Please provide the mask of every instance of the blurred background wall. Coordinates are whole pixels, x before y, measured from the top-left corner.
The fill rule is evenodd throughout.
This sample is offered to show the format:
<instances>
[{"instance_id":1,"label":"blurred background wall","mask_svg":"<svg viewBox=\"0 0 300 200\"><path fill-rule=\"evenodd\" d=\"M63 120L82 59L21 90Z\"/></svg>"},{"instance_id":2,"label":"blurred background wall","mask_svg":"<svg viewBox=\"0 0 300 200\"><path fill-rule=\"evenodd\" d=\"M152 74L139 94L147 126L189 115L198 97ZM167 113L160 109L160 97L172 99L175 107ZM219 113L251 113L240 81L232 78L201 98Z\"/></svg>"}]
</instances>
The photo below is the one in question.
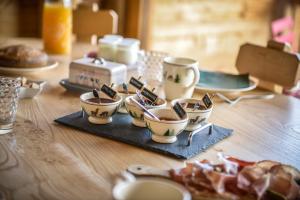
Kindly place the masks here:
<instances>
[{"instance_id":1,"label":"blurred background wall","mask_svg":"<svg viewBox=\"0 0 300 200\"><path fill-rule=\"evenodd\" d=\"M151 48L169 52L178 56L186 56L198 59L202 65L210 64L209 68L222 68L231 71L230 66L234 66L235 57L240 45L248 41L259 44L265 45L270 35L270 22L273 0L262 0L258 1L252 0L154 0L153 15L153 29L152 27L150 42ZM213 62L215 57L218 57L217 62ZM232 60L227 58L232 56Z\"/></svg>"},{"instance_id":2,"label":"blurred background wall","mask_svg":"<svg viewBox=\"0 0 300 200\"><path fill-rule=\"evenodd\" d=\"M240 45L247 42L265 45L267 40L271 38L270 27L271 29L271 21L286 15L291 15L300 21L299 6L299 0L75 0L74 4L82 3L87 5L95 3L99 5L100 9L113 9L118 15L118 33L127 37L135 37L141 39L143 48L164 51L177 56L187 56L193 58L198 59L203 67L225 71L234 71L234 64L236 55ZM0 36L19 37L41 37L41 28L43 0L0 0ZM295 30L299 32L299 22ZM295 10L298 11L295 15Z\"/></svg>"}]
</instances>

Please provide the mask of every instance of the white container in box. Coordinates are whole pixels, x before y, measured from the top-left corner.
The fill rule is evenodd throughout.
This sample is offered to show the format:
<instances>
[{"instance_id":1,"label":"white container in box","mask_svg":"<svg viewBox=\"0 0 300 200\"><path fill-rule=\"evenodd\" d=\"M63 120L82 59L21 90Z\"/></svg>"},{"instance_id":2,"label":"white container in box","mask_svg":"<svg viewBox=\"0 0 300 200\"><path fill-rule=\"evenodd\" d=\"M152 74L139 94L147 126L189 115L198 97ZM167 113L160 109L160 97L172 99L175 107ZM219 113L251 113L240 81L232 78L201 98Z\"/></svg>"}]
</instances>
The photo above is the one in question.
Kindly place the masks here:
<instances>
[{"instance_id":1,"label":"white container in box","mask_svg":"<svg viewBox=\"0 0 300 200\"><path fill-rule=\"evenodd\" d=\"M70 63L69 70L69 81L72 83L81 85L93 88L98 87L104 83L109 85L112 83L117 84L121 84L126 82L127 74L127 67L123 64L111 62L103 60L104 62L90 58L80 58L82 59L75 60Z\"/></svg>"},{"instance_id":2,"label":"white container in box","mask_svg":"<svg viewBox=\"0 0 300 200\"><path fill-rule=\"evenodd\" d=\"M131 65L136 63L138 58L138 54L140 47L140 41L136 39L128 38L126 38L121 41L122 42L117 43L117 47L115 57L115 61L119 63L123 63L127 65Z\"/></svg>"},{"instance_id":3,"label":"white container in box","mask_svg":"<svg viewBox=\"0 0 300 200\"><path fill-rule=\"evenodd\" d=\"M117 44L122 41L123 37L118 35L107 35L103 38L99 39L99 53L98 51L99 56L105 59L105 60L114 61L117 47Z\"/></svg>"},{"instance_id":4,"label":"white container in box","mask_svg":"<svg viewBox=\"0 0 300 200\"><path fill-rule=\"evenodd\" d=\"M108 38L111 39L109 38L120 40L120 42L123 38L123 36L114 34L107 34L102 37L106 39Z\"/></svg>"}]
</instances>

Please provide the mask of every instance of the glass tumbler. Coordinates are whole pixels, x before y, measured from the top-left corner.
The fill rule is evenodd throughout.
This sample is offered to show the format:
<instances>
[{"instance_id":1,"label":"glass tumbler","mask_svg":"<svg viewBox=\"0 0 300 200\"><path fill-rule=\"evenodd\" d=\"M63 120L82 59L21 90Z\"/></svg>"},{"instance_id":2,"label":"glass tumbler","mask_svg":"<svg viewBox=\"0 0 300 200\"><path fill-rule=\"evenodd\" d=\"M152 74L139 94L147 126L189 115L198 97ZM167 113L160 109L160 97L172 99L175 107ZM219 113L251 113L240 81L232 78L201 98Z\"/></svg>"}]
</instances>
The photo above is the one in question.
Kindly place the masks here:
<instances>
[{"instance_id":1,"label":"glass tumbler","mask_svg":"<svg viewBox=\"0 0 300 200\"><path fill-rule=\"evenodd\" d=\"M164 52L156 51L140 51L139 55L138 64L138 75L143 77L147 84L154 86L160 86L162 82L163 74L163 67L162 65L164 58L168 56L168 54Z\"/></svg>"},{"instance_id":2,"label":"glass tumbler","mask_svg":"<svg viewBox=\"0 0 300 200\"><path fill-rule=\"evenodd\" d=\"M0 134L5 134L11 132L13 127L13 122L14 124L18 104L20 87L21 85L21 78L15 78L0 76Z\"/></svg>"}]
</instances>

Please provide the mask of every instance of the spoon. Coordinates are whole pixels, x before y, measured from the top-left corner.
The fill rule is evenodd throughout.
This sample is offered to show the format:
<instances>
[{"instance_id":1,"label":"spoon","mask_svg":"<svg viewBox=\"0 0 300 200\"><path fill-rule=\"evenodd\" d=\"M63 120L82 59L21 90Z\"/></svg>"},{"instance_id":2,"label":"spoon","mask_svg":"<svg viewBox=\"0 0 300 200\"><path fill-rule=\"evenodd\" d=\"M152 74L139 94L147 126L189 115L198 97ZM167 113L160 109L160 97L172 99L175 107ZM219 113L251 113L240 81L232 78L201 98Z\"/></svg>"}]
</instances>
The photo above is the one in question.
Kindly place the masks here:
<instances>
[{"instance_id":1,"label":"spoon","mask_svg":"<svg viewBox=\"0 0 300 200\"><path fill-rule=\"evenodd\" d=\"M256 95L246 95L238 97L234 99L230 99L222 94L220 93L216 93L216 94L218 97L231 105L233 105L239 102L240 100L245 99L270 99L274 98L275 95L273 94Z\"/></svg>"},{"instance_id":2,"label":"spoon","mask_svg":"<svg viewBox=\"0 0 300 200\"><path fill-rule=\"evenodd\" d=\"M158 120L159 122L160 120L160 119L152 113L148 111L145 107L138 102L138 101L131 97L130 100L130 101L136 105L149 115L154 119Z\"/></svg>"},{"instance_id":3,"label":"spoon","mask_svg":"<svg viewBox=\"0 0 300 200\"><path fill-rule=\"evenodd\" d=\"M144 107L146 104L143 99L140 92L137 90L136 92L138 99L139 97L140 103L140 105L141 103Z\"/></svg>"}]
</instances>

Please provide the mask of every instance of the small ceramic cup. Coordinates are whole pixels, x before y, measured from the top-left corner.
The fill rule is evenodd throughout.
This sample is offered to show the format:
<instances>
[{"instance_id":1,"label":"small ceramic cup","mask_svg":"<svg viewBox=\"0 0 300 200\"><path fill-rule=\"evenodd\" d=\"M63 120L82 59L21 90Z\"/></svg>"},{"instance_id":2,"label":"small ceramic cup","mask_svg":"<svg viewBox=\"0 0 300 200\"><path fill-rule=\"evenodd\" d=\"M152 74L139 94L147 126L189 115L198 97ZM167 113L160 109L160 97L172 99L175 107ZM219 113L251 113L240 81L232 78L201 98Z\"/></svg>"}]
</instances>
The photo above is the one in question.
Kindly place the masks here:
<instances>
[{"instance_id":1,"label":"small ceramic cup","mask_svg":"<svg viewBox=\"0 0 300 200\"><path fill-rule=\"evenodd\" d=\"M124 91L123 86L122 84L115 86L115 89L121 97L122 99L121 105L118 111L120 113L126 114L128 113L125 106L125 99L130 96L134 96L136 93L136 89L132 86L128 84L128 93L127 93Z\"/></svg>"},{"instance_id":2,"label":"small ceramic cup","mask_svg":"<svg viewBox=\"0 0 300 200\"><path fill-rule=\"evenodd\" d=\"M175 57L166 57L163 62L163 83L165 95L167 100L173 100L179 98L191 98L196 84L197 84L200 78L200 73L198 67L199 63L195 60L187 58Z\"/></svg>"},{"instance_id":3,"label":"small ceramic cup","mask_svg":"<svg viewBox=\"0 0 300 200\"><path fill-rule=\"evenodd\" d=\"M87 92L89 93L85 93L80 96L80 104L84 112L89 116L88 119L89 122L95 124L104 124L111 123L112 121L112 117L117 111L122 101L122 99L118 94L115 99L114 102L108 103L99 103L89 102L88 99L94 98L94 96L92 92ZM101 98L107 98L105 94L101 93L99 94Z\"/></svg>"},{"instance_id":4,"label":"small ceramic cup","mask_svg":"<svg viewBox=\"0 0 300 200\"><path fill-rule=\"evenodd\" d=\"M147 128L151 131L152 135L152 140L159 143L173 143L177 141L177 135L181 133L186 127L188 123L188 120L187 115L184 119L180 119L176 114L174 110L170 109L159 109L155 108L157 109L151 109L148 111L152 113L160 119L162 119L159 121L154 119L146 113L145 114L145 120Z\"/></svg>"},{"instance_id":5,"label":"small ceramic cup","mask_svg":"<svg viewBox=\"0 0 300 200\"><path fill-rule=\"evenodd\" d=\"M117 183L114 187L112 192L114 199L119 200L162 200L160 199L169 200L191 200L191 194L181 185L175 182L166 179L158 178L136 178L138 179L129 181L127 180L117 182Z\"/></svg>"},{"instance_id":6,"label":"small ceramic cup","mask_svg":"<svg viewBox=\"0 0 300 200\"><path fill-rule=\"evenodd\" d=\"M143 110L130 101L130 99L131 97L127 97L125 100L125 105L126 109L130 115L133 119L132 122L135 126L142 127L146 127L146 125L144 119L144 114ZM157 103L157 105L153 106L148 105L144 106L148 109L157 108L162 108L166 107L167 103L166 100L162 99L163 98L158 98ZM137 95L136 95L131 98L133 98L137 100L139 100L138 99Z\"/></svg>"},{"instance_id":7,"label":"small ceramic cup","mask_svg":"<svg viewBox=\"0 0 300 200\"><path fill-rule=\"evenodd\" d=\"M187 113L188 119L188 124L185 130L189 131L193 131L199 128L200 128L202 123L208 121L206 120L210 117L213 107L201 109L197 109L189 108L186 107L184 108ZM176 99L171 102L172 106L173 105L177 102L181 104L185 104L183 103L189 104L187 103L193 104L201 102L201 100L192 98L188 98L190 99Z\"/></svg>"}]
</instances>

